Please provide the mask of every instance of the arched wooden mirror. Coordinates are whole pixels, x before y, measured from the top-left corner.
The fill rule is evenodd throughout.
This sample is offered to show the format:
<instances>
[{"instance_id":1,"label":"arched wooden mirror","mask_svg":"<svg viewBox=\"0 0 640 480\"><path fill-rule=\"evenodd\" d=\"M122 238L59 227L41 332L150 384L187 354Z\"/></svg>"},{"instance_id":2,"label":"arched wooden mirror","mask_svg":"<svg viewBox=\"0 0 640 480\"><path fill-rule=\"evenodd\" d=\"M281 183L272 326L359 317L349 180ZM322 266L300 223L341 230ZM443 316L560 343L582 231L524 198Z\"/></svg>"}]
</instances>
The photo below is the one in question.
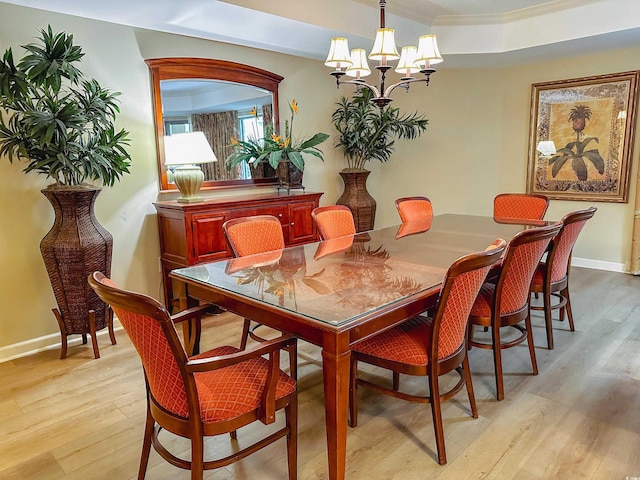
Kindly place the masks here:
<instances>
[{"instance_id":1,"label":"arched wooden mirror","mask_svg":"<svg viewBox=\"0 0 640 480\"><path fill-rule=\"evenodd\" d=\"M203 130L217 158L217 162L202 164L202 170L206 174L202 189L272 184L278 183L273 173L253 172L244 165L229 171L224 162L230 153L230 137L244 138L248 135L262 136L264 126L272 123L277 132L279 115L278 108L278 86L283 77L258 68L229 61L199 58L162 58L146 60L151 72L159 172L162 190L176 190L175 184L171 183L171 171L165 165L164 135Z\"/></svg>"}]
</instances>

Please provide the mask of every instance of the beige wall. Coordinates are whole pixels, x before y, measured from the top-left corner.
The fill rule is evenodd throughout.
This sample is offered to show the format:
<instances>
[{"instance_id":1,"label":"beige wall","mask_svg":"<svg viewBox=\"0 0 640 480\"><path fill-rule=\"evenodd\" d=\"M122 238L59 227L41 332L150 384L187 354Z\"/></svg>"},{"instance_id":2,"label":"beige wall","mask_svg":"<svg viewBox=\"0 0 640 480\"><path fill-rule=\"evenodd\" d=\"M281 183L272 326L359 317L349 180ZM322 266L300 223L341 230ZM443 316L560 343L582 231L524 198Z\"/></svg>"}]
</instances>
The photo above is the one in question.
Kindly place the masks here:
<instances>
[{"instance_id":1,"label":"beige wall","mask_svg":"<svg viewBox=\"0 0 640 480\"><path fill-rule=\"evenodd\" d=\"M153 200L174 198L171 194L159 194L148 74L144 59L167 56L197 56L226 59L261 67L286 77L280 88L281 111L287 113L286 101L296 98L300 104L295 133L307 136L319 131L334 134L329 118L341 94L349 94L353 88L346 86L339 92L322 62L224 44L146 31L30 9L0 3L0 51L13 46L15 57L22 57L21 44L29 43L49 22L55 30L70 31L86 53L81 69L110 89L122 92L119 125L131 131L132 172L113 188L105 188L96 202L96 217L114 235L114 260L111 274L120 285L159 297L162 289L158 265L159 250ZM435 74L429 87L415 83L410 93L396 92L394 104L406 110L425 111L431 123L428 132L415 142L398 143L396 153L388 164L371 164L370 191L378 202L377 227L397 223L393 200L399 196L425 194L432 199L436 212L490 214L492 197L500 191L525 191L529 118L530 84L534 82L631 70L640 53L640 49L504 69L443 69ZM58 331L51 309L56 305L39 251L39 242L53 223L53 210L39 191L49 183L45 178L21 173L21 164L0 160L0 305L0 359L58 340ZM577 245L574 256L615 265L628 263L633 209L631 204L597 204L599 210ZM337 172L344 166L342 158L329 141L324 146L325 162L309 160L303 181L310 191L324 191L323 204L334 203L343 188ZM570 210L585 207L586 203L553 201L547 217L558 218ZM631 191L635 192L638 146L636 141Z\"/></svg>"}]
</instances>

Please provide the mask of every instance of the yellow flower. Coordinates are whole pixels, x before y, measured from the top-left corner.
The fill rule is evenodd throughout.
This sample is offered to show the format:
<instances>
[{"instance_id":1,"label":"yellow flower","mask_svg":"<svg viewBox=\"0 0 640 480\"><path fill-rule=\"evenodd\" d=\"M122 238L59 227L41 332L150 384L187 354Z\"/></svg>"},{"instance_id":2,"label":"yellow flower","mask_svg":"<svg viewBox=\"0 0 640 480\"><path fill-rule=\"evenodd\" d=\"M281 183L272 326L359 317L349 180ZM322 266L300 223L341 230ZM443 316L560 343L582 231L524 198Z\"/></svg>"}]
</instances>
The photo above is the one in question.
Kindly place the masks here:
<instances>
[{"instance_id":1,"label":"yellow flower","mask_svg":"<svg viewBox=\"0 0 640 480\"><path fill-rule=\"evenodd\" d=\"M238 140L235 139L235 137L231 136L230 139L231 144L233 145L237 145L239 144Z\"/></svg>"},{"instance_id":2,"label":"yellow flower","mask_svg":"<svg viewBox=\"0 0 640 480\"><path fill-rule=\"evenodd\" d=\"M272 134L271 135L271 139L275 142L280 142L280 136L274 133Z\"/></svg>"},{"instance_id":3,"label":"yellow flower","mask_svg":"<svg viewBox=\"0 0 640 480\"><path fill-rule=\"evenodd\" d=\"M257 108L255 105L250 111L250 115L252 116L257 117Z\"/></svg>"},{"instance_id":4,"label":"yellow flower","mask_svg":"<svg viewBox=\"0 0 640 480\"><path fill-rule=\"evenodd\" d=\"M298 111L298 105L296 100L294 99L293 99L290 105L290 108L293 114L296 114Z\"/></svg>"}]
</instances>

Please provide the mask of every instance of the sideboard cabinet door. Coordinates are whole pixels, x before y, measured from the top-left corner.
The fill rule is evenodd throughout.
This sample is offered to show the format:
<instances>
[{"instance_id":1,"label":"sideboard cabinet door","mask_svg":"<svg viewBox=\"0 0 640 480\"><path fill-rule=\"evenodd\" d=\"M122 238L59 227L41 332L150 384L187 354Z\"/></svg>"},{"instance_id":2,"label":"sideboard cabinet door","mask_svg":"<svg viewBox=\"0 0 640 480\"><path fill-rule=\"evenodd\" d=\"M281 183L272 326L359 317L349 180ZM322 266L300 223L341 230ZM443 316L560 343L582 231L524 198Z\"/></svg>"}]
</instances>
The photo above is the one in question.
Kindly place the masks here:
<instances>
[{"instance_id":1,"label":"sideboard cabinet door","mask_svg":"<svg viewBox=\"0 0 640 480\"><path fill-rule=\"evenodd\" d=\"M293 245L317 241L317 232L311 216L312 210L318 206L322 193L306 192L293 192L288 194L273 192L269 193L215 198L210 198L201 203L185 204L174 201L162 201L153 203L157 212L161 255L160 259L164 292L165 304L171 311L176 297L169 274L174 269L233 257L223 233L222 226L228 219L257 215L273 215L281 221L286 245Z\"/></svg>"}]
</instances>

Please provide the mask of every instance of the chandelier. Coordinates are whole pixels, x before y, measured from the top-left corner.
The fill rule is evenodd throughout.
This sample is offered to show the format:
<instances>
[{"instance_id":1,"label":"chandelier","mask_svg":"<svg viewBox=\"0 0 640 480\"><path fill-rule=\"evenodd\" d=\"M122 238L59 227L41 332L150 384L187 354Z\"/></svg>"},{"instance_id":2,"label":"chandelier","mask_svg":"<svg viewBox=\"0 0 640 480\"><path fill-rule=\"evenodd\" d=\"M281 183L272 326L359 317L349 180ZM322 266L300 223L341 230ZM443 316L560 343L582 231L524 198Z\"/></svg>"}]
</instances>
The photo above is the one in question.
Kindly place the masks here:
<instances>
[{"instance_id":1,"label":"chandelier","mask_svg":"<svg viewBox=\"0 0 640 480\"><path fill-rule=\"evenodd\" d=\"M363 87L369 88L374 94L372 100L380 109L392 101L391 92L398 87L404 87L408 92L410 83L424 81L428 86L431 73L435 72L434 65L443 61L438 49L435 35L431 34L420 36L418 46L403 46L399 55L396 49L393 29L385 27L385 12L386 0L380 0L380 27L376 32L374 44L368 58L379 62L374 68L379 71L380 80L379 87L367 83L363 78L369 75L371 71L368 65L365 49L354 49L349 51L347 38L336 37L332 39L329 54L324 64L335 69L330 74L336 78L337 88L342 84L355 84L359 89ZM387 62L400 59L394 70L402 75L399 82L385 87L386 73L394 67ZM423 74L426 78L418 78L411 76L417 73ZM343 80L344 75L354 78L352 80Z\"/></svg>"}]
</instances>

